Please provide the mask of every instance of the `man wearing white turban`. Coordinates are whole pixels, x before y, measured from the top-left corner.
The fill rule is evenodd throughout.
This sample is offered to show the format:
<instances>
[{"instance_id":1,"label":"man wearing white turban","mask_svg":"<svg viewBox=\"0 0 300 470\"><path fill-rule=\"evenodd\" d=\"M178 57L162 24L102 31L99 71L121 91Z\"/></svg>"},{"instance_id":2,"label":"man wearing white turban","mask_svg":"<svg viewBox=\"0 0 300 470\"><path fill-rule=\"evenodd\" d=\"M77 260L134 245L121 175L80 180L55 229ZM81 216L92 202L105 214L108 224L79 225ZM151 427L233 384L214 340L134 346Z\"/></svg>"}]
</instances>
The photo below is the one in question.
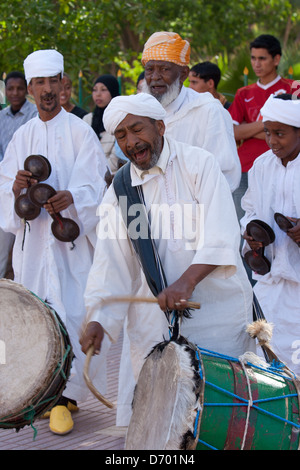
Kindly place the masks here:
<instances>
[{"instance_id":1,"label":"man wearing white turban","mask_svg":"<svg viewBox=\"0 0 300 470\"><path fill-rule=\"evenodd\" d=\"M275 236L275 241L264 248L264 255L270 263L270 269L264 276L253 272L253 278L257 281L254 287L254 291L259 301L267 321L274 324L273 336L271 344L279 359L286 363L296 374L300 375L299 356L300 332L300 231L300 100L291 95L271 95L261 110L266 138L270 150L258 157L249 172L249 187L242 200L242 206L245 211L245 215L241 220L241 225L245 240L243 254L252 249L257 250L263 247L261 242L255 242L246 232L246 226L252 219L259 219L266 223L273 229ZM277 218L276 212L288 218L286 222L283 217ZM286 227L282 225L284 220Z\"/></svg>"},{"instance_id":2,"label":"man wearing white turban","mask_svg":"<svg viewBox=\"0 0 300 470\"><path fill-rule=\"evenodd\" d=\"M82 374L85 356L80 349L78 337L84 313L83 295L87 277L93 259L93 244L96 238L96 209L102 198L105 186L103 178L106 170L106 160L100 144L94 132L86 123L64 110L60 105L61 78L63 73L63 56L55 50L40 50L29 55L24 62L24 69L29 91L35 99L39 114L20 128L15 134L8 146L0 166L0 202L2 209L0 215L0 227L16 235L13 253L14 280L23 285L51 305L65 324L69 334L75 356L70 379L64 392L64 398L50 412L50 428L54 433L65 434L73 429L73 421L69 411L70 403L67 399L78 401L84 400L88 393ZM24 160L30 155L42 155L50 161L51 171L46 182L56 190L56 194L48 200L38 217L30 222L30 230L26 230L24 239L24 220L19 217L14 210L15 199L31 185L37 183L29 171L24 170ZM51 228L53 212L76 221L81 233L75 241L75 248L70 251L71 243L60 241L54 237Z\"/></svg>"},{"instance_id":3,"label":"man wearing white turban","mask_svg":"<svg viewBox=\"0 0 300 470\"><path fill-rule=\"evenodd\" d=\"M241 175L241 167L234 138L233 123L228 111L208 92L200 94L190 88L182 86L189 74L190 44L176 33L163 31L154 33L145 44L142 57L142 63L145 68L145 80L143 86L143 91L152 95L162 104L167 113L165 121L166 127L166 134L181 142L202 148L213 154L217 160L232 192L239 186Z\"/></svg>"},{"instance_id":4,"label":"man wearing white turban","mask_svg":"<svg viewBox=\"0 0 300 470\"><path fill-rule=\"evenodd\" d=\"M252 314L252 290L239 254L239 227L230 190L215 158L205 150L178 142L165 135L165 111L156 99L148 94L141 93L134 96L113 98L104 114L104 126L115 136L122 151L130 161L116 174L113 185L108 189L99 210L98 238L93 264L88 279L85 297L88 320L81 342L84 353L92 343L98 351L103 337L116 341L125 324L125 340L120 368L117 425L128 425L131 413L131 403L135 384L145 358L155 344L168 337L168 321L161 310L186 308L188 299L201 303L201 311L195 311L181 326L181 333L191 341L209 349L236 356L254 348L253 340L244 332ZM145 226L135 217L127 228L121 213L116 193L119 179L126 175L130 175L126 188L138 189L142 195L151 226L151 230L166 277L168 287L157 293L159 305L139 304L111 304L105 307L101 302L111 296L140 296L153 298L153 291L148 283L147 267L142 269L128 234L130 231L132 242L136 238L143 239ZM143 205L129 206L128 215L135 209L138 214Z\"/></svg>"}]
</instances>

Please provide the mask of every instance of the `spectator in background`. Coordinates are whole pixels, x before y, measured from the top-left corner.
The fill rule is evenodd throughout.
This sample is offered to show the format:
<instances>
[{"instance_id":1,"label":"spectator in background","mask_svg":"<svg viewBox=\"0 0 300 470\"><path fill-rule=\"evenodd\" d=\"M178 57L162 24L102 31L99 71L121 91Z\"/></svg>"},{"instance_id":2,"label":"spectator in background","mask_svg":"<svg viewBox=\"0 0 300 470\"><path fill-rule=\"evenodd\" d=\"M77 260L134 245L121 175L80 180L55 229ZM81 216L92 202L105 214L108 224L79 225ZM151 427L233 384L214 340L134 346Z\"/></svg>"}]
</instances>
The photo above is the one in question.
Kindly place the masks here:
<instances>
[{"instance_id":1,"label":"spectator in background","mask_svg":"<svg viewBox=\"0 0 300 470\"><path fill-rule=\"evenodd\" d=\"M37 108L34 104L27 100L27 86L24 74L20 72L16 71L8 74L5 80L5 88L6 98L10 105L2 110L0 114L0 126L1 130L0 139L0 161L3 159L6 148L16 130L23 124L37 115Z\"/></svg>"},{"instance_id":2,"label":"spectator in background","mask_svg":"<svg viewBox=\"0 0 300 470\"><path fill-rule=\"evenodd\" d=\"M221 78L221 71L217 65L207 61L206 62L198 63L192 67L189 73L189 80L190 84L189 87L200 93L205 92L210 92L215 98L220 100L225 109L228 109L231 103L227 100L225 96L217 91L217 88Z\"/></svg>"},{"instance_id":3,"label":"spectator in background","mask_svg":"<svg viewBox=\"0 0 300 470\"><path fill-rule=\"evenodd\" d=\"M70 112L76 115L81 118L82 118L87 114L89 114L85 110L79 107L71 102L72 88L72 82L69 76L65 73L64 73L62 81L62 91L60 95L60 103L63 108L68 112Z\"/></svg>"},{"instance_id":4,"label":"spectator in background","mask_svg":"<svg viewBox=\"0 0 300 470\"><path fill-rule=\"evenodd\" d=\"M139 93L143 91L142 89L145 77L145 72L143 72L145 71L141 72L137 80L136 89L137 91L135 92Z\"/></svg>"},{"instance_id":5,"label":"spectator in background","mask_svg":"<svg viewBox=\"0 0 300 470\"><path fill-rule=\"evenodd\" d=\"M280 42L276 37L266 34L262 34L250 43L251 63L254 72L258 79L256 83L238 89L233 102L229 109L234 125L234 132L236 141L241 144L238 149L239 156L242 168L242 176L240 186L233 195L239 220L245 215L241 207L241 199L247 188L248 184L248 172L256 158L268 150L268 146L265 139L264 126L261 117L260 110L270 95L274 94L293 93L293 85L296 83L291 80L282 78L278 73L278 67L281 59L282 51Z\"/></svg>"},{"instance_id":6,"label":"spectator in background","mask_svg":"<svg viewBox=\"0 0 300 470\"><path fill-rule=\"evenodd\" d=\"M13 71L8 74L5 80L5 87L6 99L10 104L0 112L0 161L2 161L7 146L16 130L32 118L37 115L37 110L36 105L27 100L27 85L24 74L18 71ZM14 235L8 232L4 232L0 227L0 278L4 277L11 268L9 265L9 255L13 245L14 239Z\"/></svg>"},{"instance_id":7,"label":"spectator in background","mask_svg":"<svg viewBox=\"0 0 300 470\"><path fill-rule=\"evenodd\" d=\"M107 106L113 98L120 95L118 80L113 75L105 74L98 77L94 83L92 92L92 96L95 106L94 111L84 116L83 120L92 126L98 137L100 139L101 145L106 156L109 173L113 176L119 168L120 162L116 152L116 142L114 136L113 136L106 132L103 123L103 114ZM111 183L108 173L106 177L107 184Z\"/></svg>"}]
</instances>

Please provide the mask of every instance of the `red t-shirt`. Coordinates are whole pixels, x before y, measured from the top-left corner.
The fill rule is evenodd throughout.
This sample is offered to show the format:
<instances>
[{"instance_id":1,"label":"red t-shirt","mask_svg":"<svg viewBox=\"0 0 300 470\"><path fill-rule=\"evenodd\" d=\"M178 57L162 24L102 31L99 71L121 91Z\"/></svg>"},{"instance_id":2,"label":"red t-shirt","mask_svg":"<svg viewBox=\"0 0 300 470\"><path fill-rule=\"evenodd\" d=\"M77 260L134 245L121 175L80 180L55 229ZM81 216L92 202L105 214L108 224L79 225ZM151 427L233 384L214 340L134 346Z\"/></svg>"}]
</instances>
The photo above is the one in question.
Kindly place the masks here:
<instances>
[{"instance_id":1,"label":"red t-shirt","mask_svg":"<svg viewBox=\"0 0 300 470\"><path fill-rule=\"evenodd\" d=\"M261 120L260 110L271 94L293 93L299 86L296 81L289 79L284 79L278 76L275 80L266 85L262 85L258 82L238 89L233 102L228 110L232 117L234 124L249 123ZM253 138L251 138L244 141L238 149L238 152L242 168L242 172L248 172L256 158L263 153L270 149L264 140Z\"/></svg>"}]
</instances>

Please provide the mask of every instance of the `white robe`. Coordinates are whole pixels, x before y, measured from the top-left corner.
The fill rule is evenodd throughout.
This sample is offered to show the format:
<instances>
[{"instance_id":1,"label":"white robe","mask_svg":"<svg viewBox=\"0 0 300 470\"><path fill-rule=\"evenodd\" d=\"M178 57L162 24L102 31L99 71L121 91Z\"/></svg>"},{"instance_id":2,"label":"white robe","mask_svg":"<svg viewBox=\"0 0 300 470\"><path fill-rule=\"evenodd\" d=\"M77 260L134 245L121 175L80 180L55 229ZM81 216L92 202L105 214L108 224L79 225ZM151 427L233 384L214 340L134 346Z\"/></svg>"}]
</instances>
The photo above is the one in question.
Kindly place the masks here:
<instances>
[{"instance_id":1,"label":"white robe","mask_svg":"<svg viewBox=\"0 0 300 470\"><path fill-rule=\"evenodd\" d=\"M218 266L214 272L196 286L191 300L201 303L201 309L194 311L192 317L182 323L182 334L200 346L236 357L255 346L244 330L251 319L252 290L239 255L239 227L229 187L214 157L201 149L166 139L158 164L142 178L139 171L131 164L131 174L133 185L142 185L147 208L151 213L151 228L157 234L156 243L169 285L175 281L192 264L214 264ZM88 278L85 300L89 319L99 321L113 342L117 340L124 322L126 327L125 342L127 347L129 339L132 376L125 347L122 354L119 388L117 425L128 425L134 385L145 358L153 346L169 336L168 324L164 314L156 304L111 304L101 307L101 299L111 296L152 296L130 241L121 215L114 190L112 185L107 192L100 207L100 220L97 232L98 236L93 265ZM196 242L192 245L188 225L181 231L181 224L174 215L168 228L168 217L163 216L165 233L158 234L159 214L151 211L156 204L167 208L176 204L179 214L185 204L190 208L202 207L202 215L198 214L197 219L200 223L196 232ZM187 222L196 222L194 215L186 211Z\"/></svg>"},{"instance_id":2,"label":"white robe","mask_svg":"<svg viewBox=\"0 0 300 470\"><path fill-rule=\"evenodd\" d=\"M237 151L233 128L233 123L230 114L222 105L219 100L214 98L209 92L202 93L198 93L194 90L183 86L179 95L172 103L165 108L167 115L165 120L166 128L166 135L171 137L177 141L183 142L191 145L203 148L214 155L219 163L221 170L226 178L232 192L239 187L241 175L241 166Z\"/></svg>"},{"instance_id":3,"label":"white robe","mask_svg":"<svg viewBox=\"0 0 300 470\"><path fill-rule=\"evenodd\" d=\"M245 215L241 220L241 229L244 234L247 223L254 219L262 220L273 228L275 235L275 241L264 249L264 254L271 263L271 271L263 276L253 273L252 277L258 281L254 287L254 291L259 301L267 321L274 324L273 337L271 343L279 358L286 363L295 373L300 374L300 259L300 248L279 228L274 219L274 214L278 212L290 217L300 217L300 155L294 160L288 163L286 167L282 165L281 160L270 150L257 158L249 173L249 186L242 200L242 206L245 211ZM245 241L243 248L243 254L251 249Z\"/></svg>"},{"instance_id":4,"label":"white robe","mask_svg":"<svg viewBox=\"0 0 300 470\"><path fill-rule=\"evenodd\" d=\"M95 230L97 222L96 210L104 194L105 184L103 179L106 169L106 159L94 131L80 119L62 109L60 113L47 123L37 117L29 121L17 131L8 146L3 160L0 165L0 202L2 209L0 213L0 227L16 235L13 253L14 280L23 285L51 305L65 324L69 333L76 358L73 362L74 368L79 364L78 371L70 381L64 394L71 399L80 400L84 399L88 391L82 376L82 366L86 356L81 352L78 337L85 313L83 297L87 276L92 263L96 234ZM30 154L41 154L49 160L52 170L50 176L45 182L57 190L69 190L72 194L74 202L67 210L61 212L61 216L73 219L80 226L80 236L75 241L75 248L71 250L72 244L58 241L53 235L51 229L52 218L43 208L37 219L29 221L30 229L26 228L23 251L24 224L14 211L14 197L12 186L18 170L24 168L24 161Z\"/></svg>"}]
</instances>

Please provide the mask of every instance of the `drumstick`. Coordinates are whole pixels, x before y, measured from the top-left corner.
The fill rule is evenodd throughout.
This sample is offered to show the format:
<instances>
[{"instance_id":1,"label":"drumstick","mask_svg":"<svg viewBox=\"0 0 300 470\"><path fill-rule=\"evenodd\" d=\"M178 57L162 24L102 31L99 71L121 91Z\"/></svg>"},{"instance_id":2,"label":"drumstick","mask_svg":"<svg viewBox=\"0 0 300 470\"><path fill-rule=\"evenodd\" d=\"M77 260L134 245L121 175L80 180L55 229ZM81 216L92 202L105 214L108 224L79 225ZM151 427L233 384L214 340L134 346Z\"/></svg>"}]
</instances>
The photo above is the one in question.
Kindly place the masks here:
<instances>
[{"instance_id":1,"label":"drumstick","mask_svg":"<svg viewBox=\"0 0 300 470\"><path fill-rule=\"evenodd\" d=\"M96 398L106 406L111 409L114 408L114 404L108 400L102 395L100 393L95 387L92 382L89 376L89 368L91 359L94 353L94 347L92 344L88 350L86 354L86 359L84 367L83 375L86 383L91 392L93 393Z\"/></svg>"},{"instance_id":2,"label":"drumstick","mask_svg":"<svg viewBox=\"0 0 300 470\"><path fill-rule=\"evenodd\" d=\"M117 302L138 302L145 303L143 302L150 303L158 303L158 301L156 298L140 297L134 297L126 296L124 297L109 297L101 299L101 304L105 304ZM201 307L200 303L193 302L191 301L187 301L187 308L200 309Z\"/></svg>"},{"instance_id":3,"label":"drumstick","mask_svg":"<svg viewBox=\"0 0 300 470\"><path fill-rule=\"evenodd\" d=\"M124 302L131 303L129 302L152 303L158 303L158 301L155 297L151 298L147 297L142 297L122 296L108 296L110 297L102 298L100 301L100 306L104 306L113 303L120 302ZM193 302L189 301L187 301L187 308L198 309L202 308L201 307L200 303ZM81 332L82 330L82 335L85 330L86 326L90 320L91 313L90 315L87 314L85 319L82 325Z\"/></svg>"}]
</instances>

